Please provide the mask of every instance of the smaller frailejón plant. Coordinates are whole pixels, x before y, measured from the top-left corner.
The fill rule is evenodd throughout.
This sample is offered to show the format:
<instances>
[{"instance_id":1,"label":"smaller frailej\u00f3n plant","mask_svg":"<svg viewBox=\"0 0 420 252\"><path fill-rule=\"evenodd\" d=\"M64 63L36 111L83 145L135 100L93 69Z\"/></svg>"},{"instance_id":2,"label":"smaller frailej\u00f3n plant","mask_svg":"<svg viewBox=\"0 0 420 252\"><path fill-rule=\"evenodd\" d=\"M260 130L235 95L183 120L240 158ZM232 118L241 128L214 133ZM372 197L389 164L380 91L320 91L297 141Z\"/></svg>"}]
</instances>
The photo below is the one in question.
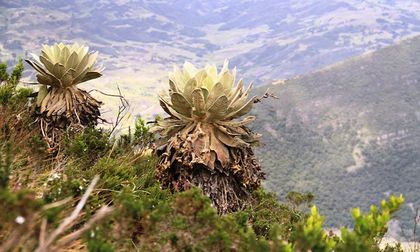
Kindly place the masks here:
<instances>
[{"instance_id":1,"label":"smaller frailej\u00f3n plant","mask_svg":"<svg viewBox=\"0 0 420 252\"><path fill-rule=\"evenodd\" d=\"M50 46L44 45L40 56L32 55L34 59L25 61L37 71L37 80L41 85L37 97L37 116L43 130L47 134L52 129L66 129L70 126L81 126L96 125L100 117L100 113L99 109L101 102L95 99L87 92L78 88L77 84L91 80L100 77L102 69L96 67L95 65L98 52L90 52L88 47L80 45L77 43L70 45L60 43Z\"/></svg>"},{"instance_id":2,"label":"smaller frailej\u00f3n plant","mask_svg":"<svg viewBox=\"0 0 420 252\"><path fill-rule=\"evenodd\" d=\"M164 187L177 191L185 190L194 185L200 187L206 195L208 195L220 213L232 212L242 208L249 198L249 192L253 190L259 186L264 176L259 163L252 152L251 145L258 142L258 135L254 134L245 126L254 120L253 116L246 117L241 120L235 120L247 114L252 108L255 98L248 98L250 87L245 88L242 80L236 81L236 69L229 71L227 60L219 74L216 67L208 65L203 69L197 69L190 63L185 63L182 71L176 67L169 77L169 93L164 92L159 95L161 107L171 116L158 122L151 130L159 133L163 141L163 145L157 148L160 159L157 168L157 177Z\"/></svg>"}]
</instances>

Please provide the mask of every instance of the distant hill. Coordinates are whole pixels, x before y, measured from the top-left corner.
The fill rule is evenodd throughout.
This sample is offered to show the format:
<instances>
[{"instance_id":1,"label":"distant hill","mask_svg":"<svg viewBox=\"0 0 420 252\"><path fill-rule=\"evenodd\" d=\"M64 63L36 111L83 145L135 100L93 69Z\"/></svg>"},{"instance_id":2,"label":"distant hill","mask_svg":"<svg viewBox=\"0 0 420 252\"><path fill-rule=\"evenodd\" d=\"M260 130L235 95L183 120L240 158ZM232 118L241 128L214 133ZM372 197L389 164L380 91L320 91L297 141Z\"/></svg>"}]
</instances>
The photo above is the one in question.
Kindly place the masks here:
<instances>
[{"instance_id":1,"label":"distant hill","mask_svg":"<svg viewBox=\"0 0 420 252\"><path fill-rule=\"evenodd\" d=\"M9 53L22 54L23 50L38 51L41 44L59 41L84 41L106 56L103 60L108 69L115 70L128 67L144 75L143 81L154 76L155 80L164 77L173 64L181 64L186 60L202 63L212 61L217 64L222 64L224 58L230 58L233 64L239 66L242 73L247 78L260 81L288 77L308 72L369 50L375 50L384 46L393 44L400 39L420 33L420 3L415 0L394 1L390 0L381 1L373 0L364 1L348 0L319 1L313 0L298 1L290 0L283 1L271 0L262 1L234 0L212 1L191 1L187 0L173 1L162 0L156 1L118 0L111 1L79 0L22 0L18 1L0 1L0 57ZM161 77L156 70L162 70ZM7 52L1 52L2 46Z\"/></svg>"},{"instance_id":2,"label":"distant hill","mask_svg":"<svg viewBox=\"0 0 420 252\"><path fill-rule=\"evenodd\" d=\"M416 37L396 45L343 62L310 74L269 86L270 90L280 99L268 99L257 105L254 112L258 118L253 127L257 131L263 134L263 145L258 152L267 173L266 187L276 192L282 199L288 191L313 192L321 212L326 215L327 224L333 226L350 219L349 209L353 204L366 207L391 193L405 195L407 204L400 213L400 217L406 227L412 227L413 208L420 207L420 37ZM268 88L264 86L257 89L257 93L261 94Z\"/></svg>"},{"instance_id":3,"label":"distant hill","mask_svg":"<svg viewBox=\"0 0 420 252\"><path fill-rule=\"evenodd\" d=\"M199 1L181 0L177 1L159 0L148 1L132 0L57 0L51 1L41 0L0 1L0 60L8 60L29 52L39 53L41 44L61 41L72 42L79 41L87 44L100 52L99 62L104 64L106 69L102 78L85 84L89 89L96 88L108 93L116 93L117 82L133 106L133 113L152 114L160 111L155 91L167 86L167 73L175 65L181 66L186 60L199 64L212 63L221 65L225 58L230 58L232 66L237 66L241 77L258 85L274 79L285 78L306 73L368 51L391 45L404 38L420 34L420 3L416 0L395 1L391 0L378 1L336 0L327 1L309 0L273 0L255 1L243 0ZM100 97L106 99L105 110L116 110L117 104L105 97Z\"/></svg>"}]
</instances>

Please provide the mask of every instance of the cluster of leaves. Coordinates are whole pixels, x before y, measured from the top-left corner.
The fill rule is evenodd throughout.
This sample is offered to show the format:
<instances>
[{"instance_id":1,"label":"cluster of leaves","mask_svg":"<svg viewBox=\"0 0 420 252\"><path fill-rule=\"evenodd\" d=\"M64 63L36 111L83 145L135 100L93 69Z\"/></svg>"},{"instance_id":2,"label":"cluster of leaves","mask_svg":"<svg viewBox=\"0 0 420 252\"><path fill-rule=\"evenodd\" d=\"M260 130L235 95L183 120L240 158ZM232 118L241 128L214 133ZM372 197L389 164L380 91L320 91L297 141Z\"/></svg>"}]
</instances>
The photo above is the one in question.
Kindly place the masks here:
<instances>
[{"instance_id":1,"label":"cluster of leaves","mask_svg":"<svg viewBox=\"0 0 420 252\"><path fill-rule=\"evenodd\" d=\"M351 251L355 252L376 251L382 251L379 246L382 239L387 231L387 224L391 217L400 207L404 201L403 197L390 196L388 201L384 200L381 202L379 210L375 205L371 205L369 213L362 214L359 208L352 209L352 214L354 221L354 228L350 230L344 227L340 228L341 233L339 237L332 234L328 234L323 227L324 218L320 215L316 206L312 206L310 214L305 223L299 227L293 238L296 251ZM400 245L393 247L387 246L384 251L401 251Z\"/></svg>"}]
</instances>

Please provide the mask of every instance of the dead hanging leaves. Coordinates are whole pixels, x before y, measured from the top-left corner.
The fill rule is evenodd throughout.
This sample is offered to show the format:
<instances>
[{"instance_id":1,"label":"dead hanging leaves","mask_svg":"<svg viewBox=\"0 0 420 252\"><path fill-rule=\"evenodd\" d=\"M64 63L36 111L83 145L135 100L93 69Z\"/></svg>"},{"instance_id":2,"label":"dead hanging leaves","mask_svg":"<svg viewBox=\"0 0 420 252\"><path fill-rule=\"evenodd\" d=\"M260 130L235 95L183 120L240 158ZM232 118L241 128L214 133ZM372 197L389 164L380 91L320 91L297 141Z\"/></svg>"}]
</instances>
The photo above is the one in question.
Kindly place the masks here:
<instances>
[{"instance_id":1,"label":"dead hanging leaves","mask_svg":"<svg viewBox=\"0 0 420 252\"><path fill-rule=\"evenodd\" d=\"M56 128L64 128L70 124L79 124L83 125L94 124L98 121L100 115L99 108L103 102L98 101L85 91L80 89L75 86L72 86L64 89L52 87L40 104L39 111L40 115L51 121Z\"/></svg>"},{"instance_id":2,"label":"dead hanging leaves","mask_svg":"<svg viewBox=\"0 0 420 252\"><path fill-rule=\"evenodd\" d=\"M261 181L264 177L260 164L256 159L249 143L241 140L230 137L225 134L231 134L231 130L223 131L211 124L196 122L188 125L173 137L169 139L168 143L161 149L161 159L157 168L157 178L162 182L163 186L169 188L174 191L181 191L189 189L192 186L197 186L201 188L205 194L209 196L215 206L220 214L236 211L243 208L247 204L248 198L248 192L253 190L260 186ZM238 126L237 132L241 130L248 134L253 134L243 126Z\"/></svg>"},{"instance_id":3,"label":"dead hanging leaves","mask_svg":"<svg viewBox=\"0 0 420 252\"><path fill-rule=\"evenodd\" d=\"M99 109L102 103L94 98L87 92L76 87L76 85L65 89L51 87L49 91L38 108L35 113L37 122L39 122L43 136L47 143L51 152L56 152L59 147L59 143L65 131L72 131L79 132L88 126L96 126L100 120L101 121Z\"/></svg>"}]
</instances>

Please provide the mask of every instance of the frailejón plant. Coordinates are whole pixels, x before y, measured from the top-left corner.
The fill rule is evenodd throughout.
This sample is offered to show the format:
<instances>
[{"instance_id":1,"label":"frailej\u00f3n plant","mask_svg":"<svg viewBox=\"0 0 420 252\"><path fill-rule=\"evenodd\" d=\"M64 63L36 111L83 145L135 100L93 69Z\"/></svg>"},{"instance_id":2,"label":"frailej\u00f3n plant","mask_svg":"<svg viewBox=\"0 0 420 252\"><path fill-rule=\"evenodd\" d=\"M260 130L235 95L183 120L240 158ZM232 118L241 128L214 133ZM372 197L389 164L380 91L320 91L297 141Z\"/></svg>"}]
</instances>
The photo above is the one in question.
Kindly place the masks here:
<instances>
[{"instance_id":1,"label":"frailej\u00f3n plant","mask_svg":"<svg viewBox=\"0 0 420 252\"><path fill-rule=\"evenodd\" d=\"M243 207L249 197L248 193L258 187L264 175L259 164L250 146L258 142L258 135L251 132L246 126L256 118L251 115L240 120L236 120L251 111L255 98L248 98L251 85L245 89L242 79L236 82L236 69L229 70L227 60L219 73L216 67L208 65L202 69L197 69L190 63L185 63L182 71L176 67L169 77L169 93L162 92L159 97L161 106L170 116L157 122L152 131L160 133L164 144L158 149L161 155L157 168L157 176L164 186L180 192L194 185L200 187L205 194L209 196L220 213L235 211Z\"/></svg>"},{"instance_id":2,"label":"frailej\u00f3n plant","mask_svg":"<svg viewBox=\"0 0 420 252\"><path fill-rule=\"evenodd\" d=\"M38 116L43 128L48 132L48 127L64 129L71 125L96 125L100 115L99 109L101 102L95 99L87 92L78 88L78 84L100 77L102 69L96 67L95 65L98 52L90 52L88 47L80 45L77 43L70 45L61 43L50 46L44 45L40 55L32 55L34 59L25 61L37 71L36 78L41 85L37 97Z\"/></svg>"}]
</instances>

